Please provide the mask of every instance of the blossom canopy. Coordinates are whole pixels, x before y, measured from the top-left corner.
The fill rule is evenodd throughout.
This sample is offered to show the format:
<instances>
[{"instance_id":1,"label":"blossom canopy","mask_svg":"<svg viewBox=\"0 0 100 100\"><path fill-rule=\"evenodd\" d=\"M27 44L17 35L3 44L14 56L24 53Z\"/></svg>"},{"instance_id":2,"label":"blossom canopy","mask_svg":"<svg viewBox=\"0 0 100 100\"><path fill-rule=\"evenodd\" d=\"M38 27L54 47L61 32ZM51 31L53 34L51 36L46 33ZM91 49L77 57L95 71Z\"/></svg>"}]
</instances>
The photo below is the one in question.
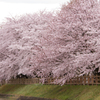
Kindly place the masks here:
<instances>
[{"instance_id":1,"label":"blossom canopy","mask_svg":"<svg viewBox=\"0 0 100 100\"><path fill-rule=\"evenodd\" d=\"M43 12L31 14L28 14L23 16L18 19L14 18L8 18L6 23L2 24L1 23L0 34L0 73L1 73L0 77L0 81L4 80L9 81L12 77L16 78L17 75L22 74L27 75L33 77L41 77L43 83L47 78L55 78L55 79L54 83L63 84L68 80L74 77L79 76L86 74L87 74L91 75L96 68L99 68L99 73L100 71L100 5L98 1L99 0L72 0L68 5L64 4L59 11L55 14L51 12Z\"/></svg>"}]
</instances>

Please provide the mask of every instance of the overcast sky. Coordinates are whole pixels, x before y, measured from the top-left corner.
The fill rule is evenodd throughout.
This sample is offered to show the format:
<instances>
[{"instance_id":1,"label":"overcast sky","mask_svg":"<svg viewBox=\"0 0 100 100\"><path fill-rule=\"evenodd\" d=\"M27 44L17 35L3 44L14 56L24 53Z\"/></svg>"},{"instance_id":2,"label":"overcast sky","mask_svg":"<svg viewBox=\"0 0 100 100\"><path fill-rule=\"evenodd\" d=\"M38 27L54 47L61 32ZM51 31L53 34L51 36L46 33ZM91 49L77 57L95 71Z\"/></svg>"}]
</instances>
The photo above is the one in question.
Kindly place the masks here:
<instances>
[{"instance_id":1,"label":"overcast sky","mask_svg":"<svg viewBox=\"0 0 100 100\"><path fill-rule=\"evenodd\" d=\"M56 10L60 8L61 4L67 3L67 2L71 0L0 0L0 23L4 21L5 21L5 17L13 17L22 15L28 13L32 13L37 12L41 10L45 10L44 9L48 11L51 11Z\"/></svg>"},{"instance_id":2,"label":"overcast sky","mask_svg":"<svg viewBox=\"0 0 100 100\"><path fill-rule=\"evenodd\" d=\"M51 4L54 3L52 4L57 3L62 3L68 1L66 0L0 0L2 2L17 3L42 3Z\"/></svg>"}]
</instances>

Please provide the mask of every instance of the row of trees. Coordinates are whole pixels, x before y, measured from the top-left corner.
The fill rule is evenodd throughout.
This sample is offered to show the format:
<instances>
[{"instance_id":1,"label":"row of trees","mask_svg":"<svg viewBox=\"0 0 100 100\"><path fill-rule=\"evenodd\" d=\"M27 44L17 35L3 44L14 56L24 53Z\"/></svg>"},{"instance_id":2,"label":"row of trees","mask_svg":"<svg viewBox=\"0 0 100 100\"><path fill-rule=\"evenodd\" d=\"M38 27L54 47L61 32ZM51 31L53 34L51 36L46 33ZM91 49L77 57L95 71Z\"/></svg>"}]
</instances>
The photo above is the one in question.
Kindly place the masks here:
<instances>
[{"instance_id":1,"label":"row of trees","mask_svg":"<svg viewBox=\"0 0 100 100\"><path fill-rule=\"evenodd\" d=\"M99 68L100 62L100 9L100 5L98 1L96 0L73 0L67 5L62 5L61 10L55 13L57 14L50 12L45 12L35 13L31 15L29 14L23 16L18 19L14 18L8 18L6 23L5 24L1 24L0 35L0 81L5 80L7 81L13 77L15 77L20 74L28 75L34 77L41 77L43 84L46 78L52 78L50 77L56 78L55 83L58 83L63 85L66 81L73 77L82 75L87 74L91 75L92 72L97 68Z\"/></svg>"}]
</instances>

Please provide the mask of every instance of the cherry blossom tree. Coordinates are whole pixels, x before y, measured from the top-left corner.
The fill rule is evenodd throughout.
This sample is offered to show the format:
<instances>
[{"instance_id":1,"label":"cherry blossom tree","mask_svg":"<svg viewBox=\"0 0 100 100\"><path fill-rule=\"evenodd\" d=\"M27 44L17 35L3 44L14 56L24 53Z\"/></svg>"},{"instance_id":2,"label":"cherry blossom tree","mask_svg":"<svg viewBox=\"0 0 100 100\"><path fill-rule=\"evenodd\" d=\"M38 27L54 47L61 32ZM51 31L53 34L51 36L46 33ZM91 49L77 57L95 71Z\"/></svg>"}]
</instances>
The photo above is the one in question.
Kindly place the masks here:
<instances>
[{"instance_id":1,"label":"cherry blossom tree","mask_svg":"<svg viewBox=\"0 0 100 100\"><path fill-rule=\"evenodd\" d=\"M62 77L63 75L62 81L60 78L59 82L61 82L65 83L65 81L73 77L82 75L86 74L90 74L91 75L94 70L94 69L99 67L99 46L99 28L100 20L99 22L100 14L99 5L98 1L94 0L73 0L66 6L67 5L63 5L59 14L58 15L58 27L55 28L55 30L59 30L58 33L61 41L58 42L62 43L63 42L62 48L60 48L62 53L64 53L64 52L70 55L67 59L63 59L65 60L62 64L63 67L59 67L57 68L58 72ZM57 72L56 72L56 76L58 76ZM62 34L62 38L61 36ZM61 74L62 71L62 75Z\"/></svg>"},{"instance_id":2,"label":"cherry blossom tree","mask_svg":"<svg viewBox=\"0 0 100 100\"><path fill-rule=\"evenodd\" d=\"M40 77L43 83L45 82L45 79L51 78L55 79L54 83L57 84L62 84L62 85L68 80L71 78L82 75L87 74L91 75L96 68L98 68L100 73L100 69L99 67L100 63L100 45L99 41L100 33L100 20L99 22L100 16L100 6L98 1L96 0L71 0L68 5L66 4L62 5L61 10L56 13L56 14L52 12L44 12L36 13L32 15L28 14L21 17L17 19L15 18L8 18L6 23L2 24L1 23L0 34L0 73L1 73L0 77L0 81L6 80L7 81L13 77L16 78L16 76L21 74L33 77Z\"/></svg>"}]
</instances>

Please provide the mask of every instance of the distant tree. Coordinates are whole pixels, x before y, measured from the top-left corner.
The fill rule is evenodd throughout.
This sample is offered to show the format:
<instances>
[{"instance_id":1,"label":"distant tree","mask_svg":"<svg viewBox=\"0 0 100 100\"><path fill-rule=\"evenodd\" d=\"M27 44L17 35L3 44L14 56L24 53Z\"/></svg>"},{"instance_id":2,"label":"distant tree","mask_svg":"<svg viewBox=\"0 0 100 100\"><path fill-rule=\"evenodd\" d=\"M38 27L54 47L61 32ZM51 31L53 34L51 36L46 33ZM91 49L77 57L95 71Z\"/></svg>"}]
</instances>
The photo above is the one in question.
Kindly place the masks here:
<instances>
[{"instance_id":1,"label":"distant tree","mask_svg":"<svg viewBox=\"0 0 100 100\"><path fill-rule=\"evenodd\" d=\"M87 74L91 75L96 68L98 68L98 72L100 72L100 67L99 69L100 61L100 42L99 44L100 38L99 40L100 34L100 6L98 1L96 0L73 0L67 5L62 5L61 10L55 14L50 12L41 12L36 14L23 16L18 19L10 18L8 18L8 21L4 24L0 25L3 27L0 30L0 73L1 73L0 77L0 81L5 80L7 81L13 77L17 78L16 77L21 74L33 77L41 77L42 82L44 83L46 78L51 78L51 77L56 79L54 83L63 85L66 81L73 77L80 76L86 74Z\"/></svg>"}]
</instances>

